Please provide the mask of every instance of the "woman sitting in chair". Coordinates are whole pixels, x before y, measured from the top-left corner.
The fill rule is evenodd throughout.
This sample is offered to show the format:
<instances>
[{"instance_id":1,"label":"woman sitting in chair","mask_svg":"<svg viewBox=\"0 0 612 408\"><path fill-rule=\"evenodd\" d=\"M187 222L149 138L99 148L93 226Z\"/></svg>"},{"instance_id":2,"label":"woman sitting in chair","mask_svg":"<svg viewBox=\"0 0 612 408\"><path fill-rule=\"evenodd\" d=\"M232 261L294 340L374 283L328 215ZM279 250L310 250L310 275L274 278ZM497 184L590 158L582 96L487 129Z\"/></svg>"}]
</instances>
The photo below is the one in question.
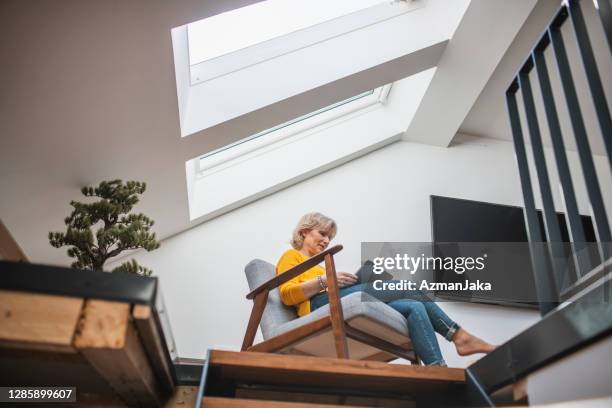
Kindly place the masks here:
<instances>
[{"instance_id":1,"label":"woman sitting in chair","mask_svg":"<svg viewBox=\"0 0 612 408\"><path fill-rule=\"evenodd\" d=\"M422 291L385 291L383 301L403 315L407 319L408 328L415 352L426 365L446 366L438 344L435 332L440 334L449 341L453 342L459 355L463 356L478 353L487 353L493 350L494 346L467 332L445 314L439 306L428 298ZM325 250L337 232L336 222L320 213L311 213L303 216L294 230L291 242L292 247L283 254L277 264L276 273L280 274L288 270ZM302 316L328 304L327 279L324 268L316 266L280 286L280 295L284 304L297 307L298 315ZM368 283L357 284L357 276L347 272L337 272L337 279L340 297L368 289ZM377 291L369 289L368 293L376 295Z\"/></svg>"}]
</instances>

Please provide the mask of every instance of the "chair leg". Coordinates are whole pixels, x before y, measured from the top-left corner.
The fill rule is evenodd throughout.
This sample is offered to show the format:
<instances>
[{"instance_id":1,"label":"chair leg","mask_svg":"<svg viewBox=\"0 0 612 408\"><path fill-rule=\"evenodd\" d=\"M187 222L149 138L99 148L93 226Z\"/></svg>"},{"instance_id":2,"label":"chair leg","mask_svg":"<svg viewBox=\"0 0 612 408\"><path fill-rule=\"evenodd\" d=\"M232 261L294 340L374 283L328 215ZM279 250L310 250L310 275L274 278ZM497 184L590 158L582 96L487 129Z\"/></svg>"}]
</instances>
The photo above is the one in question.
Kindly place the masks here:
<instances>
[{"instance_id":1,"label":"chair leg","mask_svg":"<svg viewBox=\"0 0 612 408\"><path fill-rule=\"evenodd\" d=\"M387 352L396 356L410 361L414 364L415 359L411 353L400 345L393 344L357 329L353 328L350 324L346 323L346 333L349 338Z\"/></svg>"},{"instance_id":2,"label":"chair leg","mask_svg":"<svg viewBox=\"0 0 612 408\"><path fill-rule=\"evenodd\" d=\"M245 351L251 346L252 346L256 335L259 324L265 308L268 296L268 291L265 291L258 294L255 298L253 307L242 344L241 351Z\"/></svg>"},{"instance_id":3,"label":"chair leg","mask_svg":"<svg viewBox=\"0 0 612 408\"><path fill-rule=\"evenodd\" d=\"M332 318L332 331L336 352L337 358L342 359L348 359L349 357L348 349L347 338L343 322L334 323ZM340 329L337 328L340 327Z\"/></svg>"},{"instance_id":4,"label":"chair leg","mask_svg":"<svg viewBox=\"0 0 612 408\"><path fill-rule=\"evenodd\" d=\"M339 292L334 261L332 255L326 255L324 259L328 286L328 295L330 311L330 317L332 325L332 329L337 357L341 359L348 359L349 357L346 335L346 331L341 302Z\"/></svg>"}]
</instances>

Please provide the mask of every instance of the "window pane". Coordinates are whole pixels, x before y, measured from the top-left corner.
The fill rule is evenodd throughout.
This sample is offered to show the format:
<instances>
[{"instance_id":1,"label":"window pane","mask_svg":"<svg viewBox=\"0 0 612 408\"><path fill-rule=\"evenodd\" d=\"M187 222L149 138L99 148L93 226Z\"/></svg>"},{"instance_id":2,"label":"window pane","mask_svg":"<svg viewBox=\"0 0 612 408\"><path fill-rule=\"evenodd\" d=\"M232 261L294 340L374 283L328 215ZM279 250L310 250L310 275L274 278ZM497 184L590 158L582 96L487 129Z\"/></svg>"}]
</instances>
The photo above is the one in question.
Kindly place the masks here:
<instances>
[{"instance_id":1,"label":"window pane","mask_svg":"<svg viewBox=\"0 0 612 408\"><path fill-rule=\"evenodd\" d=\"M221 148L208 153L200 157L201 162L200 166L206 166L206 159L217 154L228 150L232 148L243 144L252 140L256 139L297 123L313 117L320 114L339 107L372 94L380 88L375 89L377 90L371 90L322 108L278 125L260 132Z\"/></svg>"},{"instance_id":2,"label":"window pane","mask_svg":"<svg viewBox=\"0 0 612 408\"><path fill-rule=\"evenodd\" d=\"M210 17L188 25L190 64L193 65L277 37L385 2L385 0L267 0L255 4Z\"/></svg>"}]
</instances>

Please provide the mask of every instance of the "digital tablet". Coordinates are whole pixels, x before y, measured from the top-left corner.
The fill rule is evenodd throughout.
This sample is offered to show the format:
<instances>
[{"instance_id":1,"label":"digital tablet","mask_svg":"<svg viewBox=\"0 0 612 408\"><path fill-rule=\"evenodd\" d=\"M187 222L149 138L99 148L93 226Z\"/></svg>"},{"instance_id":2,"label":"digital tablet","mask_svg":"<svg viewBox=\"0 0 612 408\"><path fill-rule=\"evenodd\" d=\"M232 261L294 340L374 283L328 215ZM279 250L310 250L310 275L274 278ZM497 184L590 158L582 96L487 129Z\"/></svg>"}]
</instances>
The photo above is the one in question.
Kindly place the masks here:
<instances>
[{"instance_id":1,"label":"digital tablet","mask_svg":"<svg viewBox=\"0 0 612 408\"><path fill-rule=\"evenodd\" d=\"M380 274L376 274L373 270L374 266L373 261L367 260L357 271L355 274L358 279L358 283L363 283L372 282L376 280L392 280L393 276L388 272L384 271Z\"/></svg>"}]
</instances>

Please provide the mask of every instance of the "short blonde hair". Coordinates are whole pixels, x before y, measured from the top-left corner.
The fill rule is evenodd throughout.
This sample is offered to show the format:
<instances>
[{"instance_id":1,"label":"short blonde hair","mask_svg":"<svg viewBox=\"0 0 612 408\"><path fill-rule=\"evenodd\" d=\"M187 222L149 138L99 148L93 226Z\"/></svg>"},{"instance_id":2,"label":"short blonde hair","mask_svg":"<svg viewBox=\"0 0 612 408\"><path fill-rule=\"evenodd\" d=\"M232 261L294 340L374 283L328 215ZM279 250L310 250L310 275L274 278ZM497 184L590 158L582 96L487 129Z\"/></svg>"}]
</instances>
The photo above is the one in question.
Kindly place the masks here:
<instances>
[{"instance_id":1,"label":"short blonde hair","mask_svg":"<svg viewBox=\"0 0 612 408\"><path fill-rule=\"evenodd\" d=\"M331 240L335 237L337 230L336 222L332 219L318 212L314 212L312 213L308 213L301 217L293 232L292 238L290 242L293 248L297 250L301 249L304 241L304 236L301 234L306 230L318 229L326 232L330 240Z\"/></svg>"}]
</instances>

